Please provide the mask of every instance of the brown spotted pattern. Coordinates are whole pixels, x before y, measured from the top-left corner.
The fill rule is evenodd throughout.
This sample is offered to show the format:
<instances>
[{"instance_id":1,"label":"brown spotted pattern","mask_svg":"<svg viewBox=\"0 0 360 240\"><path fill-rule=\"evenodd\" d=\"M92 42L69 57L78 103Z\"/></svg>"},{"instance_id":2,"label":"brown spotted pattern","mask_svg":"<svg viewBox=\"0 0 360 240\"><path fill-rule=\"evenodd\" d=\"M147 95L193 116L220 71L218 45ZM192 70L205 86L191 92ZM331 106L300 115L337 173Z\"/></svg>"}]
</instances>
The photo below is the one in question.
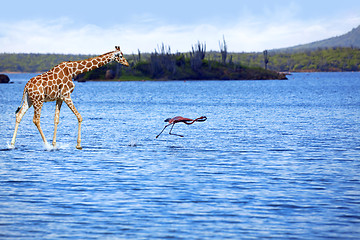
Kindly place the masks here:
<instances>
[{"instance_id":1,"label":"brown spotted pattern","mask_svg":"<svg viewBox=\"0 0 360 240\"><path fill-rule=\"evenodd\" d=\"M62 102L65 102L76 116L78 120L78 131L77 148L81 150L81 127L82 117L75 107L70 96L73 91L75 86L72 80L76 75L96 69L112 61L115 61L129 67L128 61L124 58L119 46L116 50L96 57L85 60L70 62L63 62L48 71L29 80L25 86L23 96L23 103L20 109L16 115L16 122L15 129L11 145L14 146L19 124L26 111L32 106L34 106L34 116L33 121L40 133L45 144L47 142L40 126L40 122L41 110L44 102L52 101L56 101L56 106L54 124L55 124L53 142L54 147L56 144L56 138L57 126L59 122L59 115Z\"/></svg>"}]
</instances>

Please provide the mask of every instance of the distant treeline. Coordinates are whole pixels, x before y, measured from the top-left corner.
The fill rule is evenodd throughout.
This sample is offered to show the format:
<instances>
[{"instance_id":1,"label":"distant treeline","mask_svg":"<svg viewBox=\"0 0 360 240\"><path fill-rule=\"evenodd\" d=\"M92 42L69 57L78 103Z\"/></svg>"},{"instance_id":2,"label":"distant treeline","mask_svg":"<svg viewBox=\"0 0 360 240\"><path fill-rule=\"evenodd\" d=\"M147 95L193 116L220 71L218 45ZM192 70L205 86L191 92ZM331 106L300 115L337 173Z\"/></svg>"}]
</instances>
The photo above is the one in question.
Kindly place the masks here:
<instances>
[{"instance_id":1,"label":"distant treeline","mask_svg":"<svg viewBox=\"0 0 360 240\"><path fill-rule=\"evenodd\" d=\"M232 53L227 51L225 40L220 44L220 52L213 51L207 52L205 44L199 42L193 46L191 51L186 53L171 53L170 48L163 44L156 49L154 53L139 53L125 56L128 60L131 66L130 68L121 68L115 64L108 65L98 70L98 72L105 72L110 69L116 77L120 77L120 74L137 77L145 77L159 79L181 79L189 77L207 78L211 76L225 78L238 76L239 72L250 71L262 71L260 69L265 67L264 56L264 52L252 53ZM360 71L360 49L356 48L328 48L319 50L290 53L281 53L270 51L267 52L267 69L279 72L308 71ZM75 61L89 58L95 55L76 55L54 54L16 54L2 53L0 56L0 72L44 72L50 69L54 66L64 61ZM89 73L89 77L99 74L95 71L94 73Z\"/></svg>"},{"instance_id":2,"label":"distant treeline","mask_svg":"<svg viewBox=\"0 0 360 240\"><path fill-rule=\"evenodd\" d=\"M39 54L29 53L31 54L23 53L16 54L14 53L0 53L0 72L43 72L47 71L58 64L65 61L76 61L89 58L94 55L82 55L60 54Z\"/></svg>"},{"instance_id":3,"label":"distant treeline","mask_svg":"<svg viewBox=\"0 0 360 240\"><path fill-rule=\"evenodd\" d=\"M360 48L345 48L335 47L333 48L328 48L313 50L314 51L308 50L300 52L286 53L268 51L268 69L283 72L297 72L306 71L323 72L346 71L360 71ZM233 61L241 63L248 66L264 66L264 58L263 53L232 53Z\"/></svg>"},{"instance_id":4,"label":"distant treeline","mask_svg":"<svg viewBox=\"0 0 360 240\"><path fill-rule=\"evenodd\" d=\"M163 44L153 53L149 54L141 54L139 51L137 55L128 56L128 60L130 64L129 68L123 67L119 64L115 63L109 64L103 67L81 75L76 80L81 81L105 79L136 80L146 79L165 80L251 80L282 79L286 79L285 75L259 67L248 67L241 64L232 62L232 60L227 61L227 54L225 41L221 46L220 58L218 62L217 60L206 59L206 45L199 42L192 47L192 51L187 53L171 53L170 47Z\"/></svg>"}]
</instances>

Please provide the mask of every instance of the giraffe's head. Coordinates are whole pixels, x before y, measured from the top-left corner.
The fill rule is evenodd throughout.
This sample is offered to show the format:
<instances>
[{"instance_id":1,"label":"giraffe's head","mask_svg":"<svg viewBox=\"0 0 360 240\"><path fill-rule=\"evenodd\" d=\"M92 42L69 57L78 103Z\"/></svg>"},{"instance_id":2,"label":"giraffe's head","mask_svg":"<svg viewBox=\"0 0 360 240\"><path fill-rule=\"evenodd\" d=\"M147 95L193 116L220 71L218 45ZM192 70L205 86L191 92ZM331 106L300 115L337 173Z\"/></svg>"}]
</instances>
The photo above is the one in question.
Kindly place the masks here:
<instances>
[{"instance_id":1,"label":"giraffe's head","mask_svg":"<svg viewBox=\"0 0 360 240\"><path fill-rule=\"evenodd\" d=\"M119 46L115 46L115 50L116 49L113 53L113 61L115 61L122 64L123 65L128 67L129 65L129 64L123 55L123 53L121 51Z\"/></svg>"}]
</instances>

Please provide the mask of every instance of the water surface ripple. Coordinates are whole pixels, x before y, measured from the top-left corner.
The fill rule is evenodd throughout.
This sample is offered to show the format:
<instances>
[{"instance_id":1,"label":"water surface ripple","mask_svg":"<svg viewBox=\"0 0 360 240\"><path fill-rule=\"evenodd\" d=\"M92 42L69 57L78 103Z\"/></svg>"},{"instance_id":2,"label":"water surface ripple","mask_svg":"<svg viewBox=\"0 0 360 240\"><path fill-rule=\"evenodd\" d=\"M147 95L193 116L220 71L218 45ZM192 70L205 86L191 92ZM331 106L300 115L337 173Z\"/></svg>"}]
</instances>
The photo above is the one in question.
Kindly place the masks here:
<instances>
[{"instance_id":1,"label":"water surface ripple","mask_svg":"<svg viewBox=\"0 0 360 240\"><path fill-rule=\"evenodd\" d=\"M37 130L32 122L33 110L29 110L21 123L15 149L8 149L14 126L14 112L21 100L22 90L29 76L10 75L15 84L0 84L0 239L212 239L360 239L360 73L314 73L292 75L288 81L105 82L77 83L73 96L74 103L83 117L83 151L75 150L77 119L65 105L61 108L57 149L44 148ZM172 132L186 135L183 139L163 133L158 139L154 138L164 126L163 119L179 115L193 118L205 115L209 118L206 122L189 125L176 124ZM43 130L49 141L52 137L55 103L45 103L41 120Z\"/></svg>"}]
</instances>

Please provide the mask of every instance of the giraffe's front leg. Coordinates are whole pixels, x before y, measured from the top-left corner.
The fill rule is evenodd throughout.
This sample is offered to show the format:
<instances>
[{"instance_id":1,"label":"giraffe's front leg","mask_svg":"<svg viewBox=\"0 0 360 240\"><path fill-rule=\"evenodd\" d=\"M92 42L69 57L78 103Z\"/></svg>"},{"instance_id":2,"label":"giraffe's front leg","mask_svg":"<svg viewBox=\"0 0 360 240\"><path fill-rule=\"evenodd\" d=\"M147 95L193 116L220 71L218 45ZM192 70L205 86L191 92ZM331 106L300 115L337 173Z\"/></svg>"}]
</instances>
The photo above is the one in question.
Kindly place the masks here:
<instances>
[{"instance_id":1,"label":"giraffe's front leg","mask_svg":"<svg viewBox=\"0 0 360 240\"><path fill-rule=\"evenodd\" d=\"M76 148L78 149L82 149L81 144L81 129L82 117L75 107L73 103L71 98L69 97L68 97L64 99L65 102L72 111L76 116L78 120L78 133L77 144Z\"/></svg>"},{"instance_id":2,"label":"giraffe's front leg","mask_svg":"<svg viewBox=\"0 0 360 240\"><path fill-rule=\"evenodd\" d=\"M77 144L76 148L80 150L82 149L81 144L81 126L82 118L80 114L79 113L80 117L81 120L78 120L78 135Z\"/></svg>"},{"instance_id":3,"label":"giraffe's front leg","mask_svg":"<svg viewBox=\"0 0 360 240\"><path fill-rule=\"evenodd\" d=\"M57 131L57 127L59 123L59 117L61 106L63 101L61 100L57 100L56 103L55 115L54 122L54 128L53 143L52 141L53 147L56 147L56 141Z\"/></svg>"}]
</instances>

